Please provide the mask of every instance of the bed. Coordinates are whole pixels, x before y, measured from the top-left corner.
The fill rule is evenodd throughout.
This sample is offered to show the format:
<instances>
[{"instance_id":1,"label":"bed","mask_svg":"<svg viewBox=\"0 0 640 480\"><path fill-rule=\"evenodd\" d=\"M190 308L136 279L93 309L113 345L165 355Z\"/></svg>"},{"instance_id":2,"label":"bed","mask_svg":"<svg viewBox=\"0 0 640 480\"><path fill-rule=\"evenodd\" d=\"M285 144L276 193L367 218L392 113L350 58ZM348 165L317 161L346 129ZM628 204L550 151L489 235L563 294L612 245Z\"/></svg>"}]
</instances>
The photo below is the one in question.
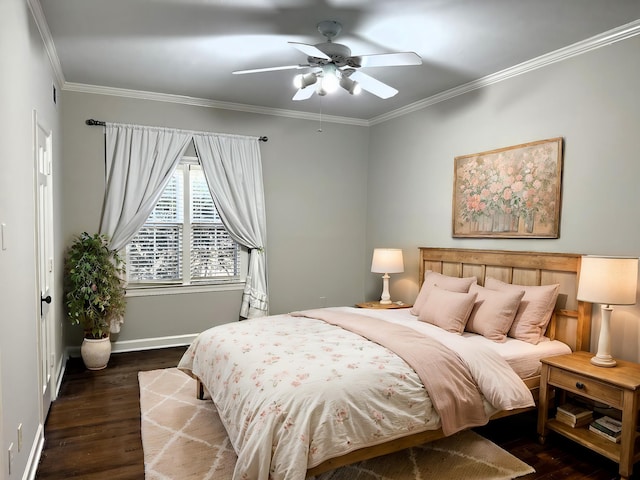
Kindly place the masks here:
<instances>
[{"instance_id":1,"label":"bed","mask_svg":"<svg viewBox=\"0 0 640 480\"><path fill-rule=\"evenodd\" d=\"M415 304L437 298L444 282L432 286L426 298L420 297L431 279L473 279L476 295L494 295L486 285L507 289L554 286L557 294L544 339L536 344L510 338L495 342L477 333L452 334L421 314L432 309L367 310L345 307L296 312L220 326L202 333L188 349L178 367L197 379L199 398L208 390L218 410L238 457L234 479L299 479L315 476L341 466L422 444L493 419L535 408L539 379L539 358L589 348L591 304L575 300L581 255L487 250L419 248L420 293ZM431 364L422 367L413 363L428 347ZM446 374L438 380L426 373L438 370ZM468 376L477 387L465 391Z\"/></svg>"}]
</instances>

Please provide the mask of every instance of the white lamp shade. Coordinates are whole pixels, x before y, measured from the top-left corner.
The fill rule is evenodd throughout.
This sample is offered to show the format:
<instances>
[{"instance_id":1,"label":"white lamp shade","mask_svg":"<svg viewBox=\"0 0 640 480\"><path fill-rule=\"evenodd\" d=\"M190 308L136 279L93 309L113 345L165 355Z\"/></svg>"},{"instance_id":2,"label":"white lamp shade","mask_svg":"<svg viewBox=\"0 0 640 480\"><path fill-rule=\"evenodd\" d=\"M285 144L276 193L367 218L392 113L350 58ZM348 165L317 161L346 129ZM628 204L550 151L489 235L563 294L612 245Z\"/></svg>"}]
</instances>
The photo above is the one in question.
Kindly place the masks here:
<instances>
[{"instance_id":1,"label":"white lamp shade","mask_svg":"<svg viewBox=\"0 0 640 480\"><path fill-rule=\"evenodd\" d=\"M638 268L638 258L609 257L601 256L583 256L581 262L580 275L577 296L578 300L607 305L631 305L636 303L636 299Z\"/></svg>"},{"instance_id":2,"label":"white lamp shade","mask_svg":"<svg viewBox=\"0 0 640 480\"><path fill-rule=\"evenodd\" d=\"M371 272L376 273L400 273L404 272L402 249L384 248L374 248L371 268Z\"/></svg>"}]
</instances>

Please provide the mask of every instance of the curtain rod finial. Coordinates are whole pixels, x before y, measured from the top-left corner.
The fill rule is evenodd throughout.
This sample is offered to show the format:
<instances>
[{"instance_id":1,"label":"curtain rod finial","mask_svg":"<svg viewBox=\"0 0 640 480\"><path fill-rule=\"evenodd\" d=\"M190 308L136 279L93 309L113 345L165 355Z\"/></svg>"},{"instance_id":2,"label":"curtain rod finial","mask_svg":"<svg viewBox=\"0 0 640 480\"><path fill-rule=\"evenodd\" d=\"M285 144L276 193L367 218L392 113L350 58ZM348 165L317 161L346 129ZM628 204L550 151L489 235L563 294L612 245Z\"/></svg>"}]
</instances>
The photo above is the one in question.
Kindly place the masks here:
<instances>
[{"instance_id":1,"label":"curtain rod finial","mask_svg":"<svg viewBox=\"0 0 640 480\"><path fill-rule=\"evenodd\" d=\"M260 138L259 136L259 141L266 142L268 141L268 137L266 136L261 136Z\"/></svg>"}]
</instances>

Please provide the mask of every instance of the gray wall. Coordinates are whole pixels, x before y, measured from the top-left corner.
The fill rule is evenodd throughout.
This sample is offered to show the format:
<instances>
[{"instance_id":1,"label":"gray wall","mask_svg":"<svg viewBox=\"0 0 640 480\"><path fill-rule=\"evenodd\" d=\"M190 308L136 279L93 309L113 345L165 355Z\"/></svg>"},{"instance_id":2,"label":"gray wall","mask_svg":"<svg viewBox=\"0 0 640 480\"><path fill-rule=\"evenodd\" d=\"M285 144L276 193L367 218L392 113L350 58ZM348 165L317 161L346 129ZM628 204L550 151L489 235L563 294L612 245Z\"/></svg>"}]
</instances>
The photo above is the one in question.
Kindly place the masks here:
<instances>
[{"instance_id":1,"label":"gray wall","mask_svg":"<svg viewBox=\"0 0 640 480\"><path fill-rule=\"evenodd\" d=\"M0 439L1 444L0 479L27 478L28 463L35 467L29 456L37 452L36 446L42 439L41 402L37 348L37 337L39 317L39 296L36 278L35 251L35 210L33 136L33 115L36 110L40 122L53 131L53 177L56 182L56 163L60 156L60 139L59 114L52 100L53 74L38 30L24 0L1 0L0 8L0 223L6 224L5 237L5 249L0 249ZM58 323L53 353L56 358L54 376L61 364L62 356L61 336ZM12 476L8 475L8 448L13 442ZM23 446L18 452L18 427L22 423ZM54 197L54 209L59 199Z\"/></svg>"},{"instance_id":2,"label":"gray wall","mask_svg":"<svg viewBox=\"0 0 640 480\"><path fill-rule=\"evenodd\" d=\"M318 123L313 121L130 98L65 91L63 95L63 199L62 232L66 245L76 233L86 230L92 232L98 230L104 187L104 140L102 128L85 126L85 119L92 118L114 122L164 126L192 130L268 136L269 142L261 144L267 220L268 277L271 313L276 314L299 309L356 303L363 300L365 265L366 183L369 134L367 127L325 123L322 134L318 132ZM116 347L159 337L169 337L197 333L213 325L238 320L241 291L129 298L124 327L117 338ZM68 342L77 345L80 341L81 331L69 327Z\"/></svg>"},{"instance_id":3,"label":"gray wall","mask_svg":"<svg viewBox=\"0 0 640 480\"><path fill-rule=\"evenodd\" d=\"M377 246L402 247L405 255L405 273L391 276L392 297L411 303L417 293L418 246L521 250L640 256L640 195L637 184L640 177L640 96L637 91L640 74L640 35L632 38L466 94L390 121L371 127L368 193L367 237L368 255ZM480 152L527 142L562 136L565 146L560 237L555 239L455 239L451 237L452 215L453 160L455 156ZM612 317L612 352L615 357L638 361L640 311L639 307L616 307ZM368 274L366 292L369 299L379 295L380 279ZM594 341L599 331L599 309L595 309Z\"/></svg>"}]
</instances>

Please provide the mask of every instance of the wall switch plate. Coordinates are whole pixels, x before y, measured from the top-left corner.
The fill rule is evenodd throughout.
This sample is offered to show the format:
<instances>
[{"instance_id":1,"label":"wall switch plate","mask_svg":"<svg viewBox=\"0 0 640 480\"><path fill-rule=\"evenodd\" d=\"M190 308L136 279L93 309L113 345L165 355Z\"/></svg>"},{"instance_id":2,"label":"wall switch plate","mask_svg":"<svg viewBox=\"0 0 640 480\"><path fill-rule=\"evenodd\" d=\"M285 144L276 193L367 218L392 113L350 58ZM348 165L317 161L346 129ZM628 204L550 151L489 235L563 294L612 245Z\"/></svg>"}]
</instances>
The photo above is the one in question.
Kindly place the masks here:
<instances>
[{"instance_id":1,"label":"wall switch plate","mask_svg":"<svg viewBox=\"0 0 640 480\"><path fill-rule=\"evenodd\" d=\"M11 475L11 471L13 456L13 443L11 443L8 448L8 474Z\"/></svg>"}]
</instances>

